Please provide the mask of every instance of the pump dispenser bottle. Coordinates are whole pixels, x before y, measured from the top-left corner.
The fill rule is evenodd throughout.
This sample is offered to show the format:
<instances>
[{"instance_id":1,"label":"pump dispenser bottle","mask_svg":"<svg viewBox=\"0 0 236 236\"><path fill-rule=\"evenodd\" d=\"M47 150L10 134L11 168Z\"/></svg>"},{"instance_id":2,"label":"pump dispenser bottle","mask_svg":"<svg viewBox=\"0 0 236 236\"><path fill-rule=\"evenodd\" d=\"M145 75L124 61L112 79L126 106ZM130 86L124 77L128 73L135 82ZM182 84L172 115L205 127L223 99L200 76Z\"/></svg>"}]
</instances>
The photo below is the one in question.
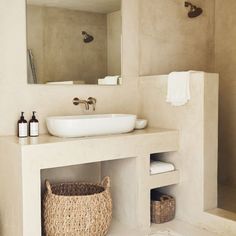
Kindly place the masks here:
<instances>
[{"instance_id":1,"label":"pump dispenser bottle","mask_svg":"<svg viewBox=\"0 0 236 236\"><path fill-rule=\"evenodd\" d=\"M27 122L24 117L24 112L21 112L21 116L19 121L18 122L18 137L20 138L24 138L28 136L28 127Z\"/></svg>"},{"instance_id":2,"label":"pump dispenser bottle","mask_svg":"<svg viewBox=\"0 0 236 236\"><path fill-rule=\"evenodd\" d=\"M29 121L29 136L32 137L38 137L39 135L39 123L37 119L36 118L35 113L37 112L33 111L32 119Z\"/></svg>"}]
</instances>

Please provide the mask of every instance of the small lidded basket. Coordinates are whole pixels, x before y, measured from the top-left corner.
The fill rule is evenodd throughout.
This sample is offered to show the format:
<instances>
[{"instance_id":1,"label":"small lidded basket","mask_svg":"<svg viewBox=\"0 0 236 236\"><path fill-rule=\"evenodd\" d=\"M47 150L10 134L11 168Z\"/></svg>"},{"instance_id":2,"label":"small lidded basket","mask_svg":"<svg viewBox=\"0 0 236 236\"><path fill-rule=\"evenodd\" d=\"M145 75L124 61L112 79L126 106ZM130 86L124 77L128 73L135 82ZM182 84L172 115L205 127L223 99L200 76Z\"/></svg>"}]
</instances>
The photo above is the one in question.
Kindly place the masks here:
<instances>
[{"instance_id":1,"label":"small lidded basket","mask_svg":"<svg viewBox=\"0 0 236 236\"><path fill-rule=\"evenodd\" d=\"M110 190L110 178L106 176L100 184L84 183L79 182L71 183L51 184L46 180L46 191L43 200L43 213L44 231L46 236L103 236L107 234L112 218L112 202Z\"/></svg>"},{"instance_id":2,"label":"small lidded basket","mask_svg":"<svg viewBox=\"0 0 236 236\"><path fill-rule=\"evenodd\" d=\"M159 224L167 222L173 220L175 216L176 204L175 200L172 196L161 194L160 192L153 190L152 189L151 200L151 222L157 224Z\"/></svg>"}]
</instances>

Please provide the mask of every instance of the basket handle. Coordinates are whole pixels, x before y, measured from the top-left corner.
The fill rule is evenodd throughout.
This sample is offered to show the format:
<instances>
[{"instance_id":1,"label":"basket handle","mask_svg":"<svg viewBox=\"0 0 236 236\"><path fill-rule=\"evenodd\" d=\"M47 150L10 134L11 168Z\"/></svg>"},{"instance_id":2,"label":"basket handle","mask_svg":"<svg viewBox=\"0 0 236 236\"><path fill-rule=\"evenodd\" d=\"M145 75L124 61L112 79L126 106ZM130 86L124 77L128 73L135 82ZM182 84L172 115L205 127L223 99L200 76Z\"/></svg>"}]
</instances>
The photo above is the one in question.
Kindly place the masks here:
<instances>
[{"instance_id":1,"label":"basket handle","mask_svg":"<svg viewBox=\"0 0 236 236\"><path fill-rule=\"evenodd\" d=\"M102 186L106 189L111 187L111 181L109 176L105 176L107 177L104 177L101 183Z\"/></svg>"},{"instance_id":2,"label":"basket handle","mask_svg":"<svg viewBox=\"0 0 236 236\"><path fill-rule=\"evenodd\" d=\"M162 195L164 196L160 197L161 202L165 201L166 200L171 200L172 198L173 197L166 195Z\"/></svg>"},{"instance_id":3,"label":"basket handle","mask_svg":"<svg viewBox=\"0 0 236 236\"><path fill-rule=\"evenodd\" d=\"M48 194L52 194L52 191L50 182L47 180L46 179L45 184Z\"/></svg>"}]
</instances>

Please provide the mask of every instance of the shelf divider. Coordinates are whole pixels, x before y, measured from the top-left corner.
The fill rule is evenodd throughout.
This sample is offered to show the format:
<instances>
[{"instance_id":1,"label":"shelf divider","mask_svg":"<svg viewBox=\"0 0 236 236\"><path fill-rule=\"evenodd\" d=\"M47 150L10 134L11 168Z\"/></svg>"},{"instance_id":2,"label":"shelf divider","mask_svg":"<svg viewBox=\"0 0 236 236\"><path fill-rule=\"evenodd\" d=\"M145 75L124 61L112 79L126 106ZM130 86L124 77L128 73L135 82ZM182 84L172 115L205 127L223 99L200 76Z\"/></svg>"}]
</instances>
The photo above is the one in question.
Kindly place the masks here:
<instances>
[{"instance_id":1,"label":"shelf divider","mask_svg":"<svg viewBox=\"0 0 236 236\"><path fill-rule=\"evenodd\" d=\"M178 184L180 179L180 175L179 170L175 170L175 171L168 172L154 175L150 175L149 182L149 188L152 189L163 187L169 186L171 185Z\"/></svg>"}]
</instances>

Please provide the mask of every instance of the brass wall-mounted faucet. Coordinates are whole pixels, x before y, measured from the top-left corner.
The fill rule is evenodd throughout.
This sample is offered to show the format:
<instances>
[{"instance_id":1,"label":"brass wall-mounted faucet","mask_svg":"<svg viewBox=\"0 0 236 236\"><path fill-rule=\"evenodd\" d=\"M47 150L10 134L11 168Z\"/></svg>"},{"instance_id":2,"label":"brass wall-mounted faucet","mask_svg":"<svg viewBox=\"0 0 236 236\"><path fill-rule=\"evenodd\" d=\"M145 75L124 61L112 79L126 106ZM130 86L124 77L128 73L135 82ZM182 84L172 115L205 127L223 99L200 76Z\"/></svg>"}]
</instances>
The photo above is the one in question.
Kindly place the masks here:
<instances>
[{"instance_id":1,"label":"brass wall-mounted faucet","mask_svg":"<svg viewBox=\"0 0 236 236\"><path fill-rule=\"evenodd\" d=\"M97 100L95 98L91 97L90 97L86 100L78 99L80 98L76 97L73 99L73 104L77 106L77 105L82 104L86 105L85 106L85 109L88 110L89 110L90 106L91 104L93 108L93 111L95 111L96 107Z\"/></svg>"}]
</instances>

